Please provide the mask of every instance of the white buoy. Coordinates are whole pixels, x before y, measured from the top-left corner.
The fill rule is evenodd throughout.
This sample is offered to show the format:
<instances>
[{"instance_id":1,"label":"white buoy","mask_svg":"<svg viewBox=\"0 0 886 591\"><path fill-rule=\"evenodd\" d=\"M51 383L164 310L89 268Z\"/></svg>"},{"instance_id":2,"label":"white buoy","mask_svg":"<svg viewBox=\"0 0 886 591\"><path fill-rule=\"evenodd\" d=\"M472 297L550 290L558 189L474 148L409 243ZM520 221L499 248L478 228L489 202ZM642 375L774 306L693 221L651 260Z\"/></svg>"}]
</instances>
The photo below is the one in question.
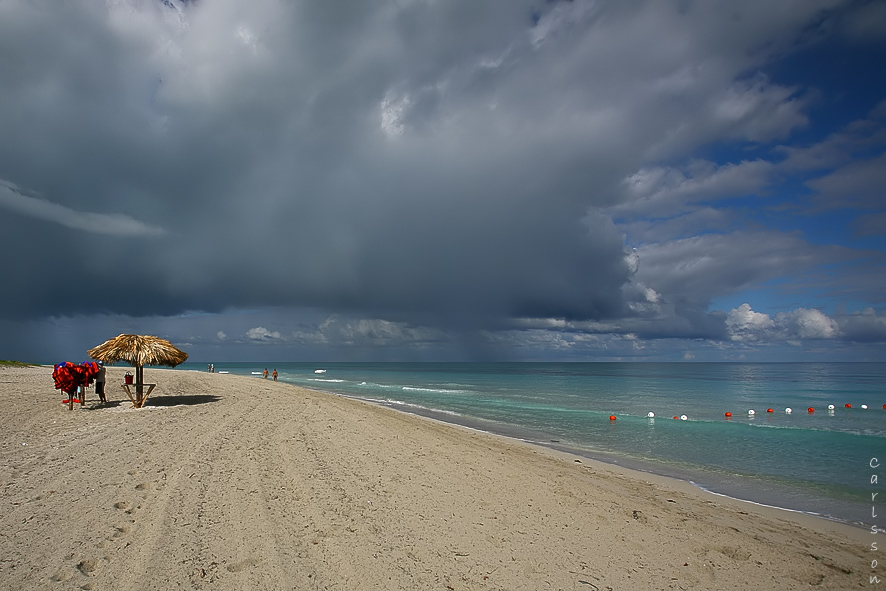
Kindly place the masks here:
<instances>
[{"instance_id":1,"label":"white buoy","mask_svg":"<svg viewBox=\"0 0 886 591\"><path fill-rule=\"evenodd\" d=\"M748 415L755 415L755 410L751 409L752 410L748 410Z\"/></svg>"},{"instance_id":2,"label":"white buoy","mask_svg":"<svg viewBox=\"0 0 886 591\"><path fill-rule=\"evenodd\" d=\"M835 405L831 404L829 405L828 406L828 410L833 410L835 409Z\"/></svg>"},{"instance_id":3,"label":"white buoy","mask_svg":"<svg viewBox=\"0 0 886 591\"><path fill-rule=\"evenodd\" d=\"M785 408L785 413L789 414L792 413L792 409L790 407L786 407L788 408Z\"/></svg>"},{"instance_id":4,"label":"white buoy","mask_svg":"<svg viewBox=\"0 0 886 591\"><path fill-rule=\"evenodd\" d=\"M685 421L688 420L688 419L687 415L683 414L685 415L681 415L680 419Z\"/></svg>"},{"instance_id":5,"label":"white buoy","mask_svg":"<svg viewBox=\"0 0 886 591\"><path fill-rule=\"evenodd\" d=\"M649 418L654 418L655 414L656 413L649 411L646 416Z\"/></svg>"}]
</instances>

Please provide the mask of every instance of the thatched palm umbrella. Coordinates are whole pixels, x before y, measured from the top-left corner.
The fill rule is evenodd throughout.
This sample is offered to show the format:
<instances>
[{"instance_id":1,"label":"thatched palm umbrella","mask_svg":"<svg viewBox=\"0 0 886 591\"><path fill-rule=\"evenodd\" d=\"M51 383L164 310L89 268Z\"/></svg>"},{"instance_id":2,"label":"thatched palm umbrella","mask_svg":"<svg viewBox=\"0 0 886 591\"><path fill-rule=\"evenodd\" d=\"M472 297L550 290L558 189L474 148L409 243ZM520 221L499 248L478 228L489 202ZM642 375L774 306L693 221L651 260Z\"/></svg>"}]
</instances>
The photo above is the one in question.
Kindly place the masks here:
<instances>
[{"instance_id":1,"label":"thatched palm umbrella","mask_svg":"<svg viewBox=\"0 0 886 591\"><path fill-rule=\"evenodd\" d=\"M188 358L188 354L180 350L167 340L148 335L138 335L122 334L88 351L88 355L92 358L109 364L121 361L125 361L130 363L136 368L135 381L137 395L136 406L142 406L146 398L142 398L143 386L143 366L148 365L157 365L174 367L182 363Z\"/></svg>"}]
</instances>

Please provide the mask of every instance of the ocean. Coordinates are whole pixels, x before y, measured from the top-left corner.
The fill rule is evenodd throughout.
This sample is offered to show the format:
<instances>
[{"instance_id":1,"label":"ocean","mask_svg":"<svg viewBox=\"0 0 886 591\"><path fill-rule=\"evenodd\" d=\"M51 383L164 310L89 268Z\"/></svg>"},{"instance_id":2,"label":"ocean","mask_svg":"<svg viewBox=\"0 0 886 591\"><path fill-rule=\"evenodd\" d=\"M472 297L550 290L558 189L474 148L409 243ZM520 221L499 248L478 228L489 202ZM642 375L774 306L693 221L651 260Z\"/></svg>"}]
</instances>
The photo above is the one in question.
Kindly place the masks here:
<instances>
[{"instance_id":1,"label":"ocean","mask_svg":"<svg viewBox=\"0 0 886 591\"><path fill-rule=\"evenodd\" d=\"M580 456L688 481L708 491L765 505L807 513L864 527L886 528L886 506L871 503L871 493L879 490L870 477L881 472L870 465L875 457L886 467L886 363L308 363L280 363L266 367L278 371L280 381L378 403L397 409L543 445ZM261 378L265 365L254 363L216 363L215 371ZM180 368L206 371L207 364L187 363Z\"/></svg>"}]
</instances>

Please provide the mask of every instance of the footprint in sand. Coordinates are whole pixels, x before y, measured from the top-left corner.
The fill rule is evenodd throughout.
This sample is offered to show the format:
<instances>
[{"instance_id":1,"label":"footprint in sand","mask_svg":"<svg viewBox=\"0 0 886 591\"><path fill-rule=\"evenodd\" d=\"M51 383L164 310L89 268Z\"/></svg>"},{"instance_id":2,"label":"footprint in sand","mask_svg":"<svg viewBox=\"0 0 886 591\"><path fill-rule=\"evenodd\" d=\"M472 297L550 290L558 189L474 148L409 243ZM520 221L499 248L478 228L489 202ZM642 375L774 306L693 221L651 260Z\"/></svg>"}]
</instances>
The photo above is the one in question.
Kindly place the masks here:
<instances>
[{"instance_id":1,"label":"footprint in sand","mask_svg":"<svg viewBox=\"0 0 886 591\"><path fill-rule=\"evenodd\" d=\"M74 575L73 571L67 568L63 568L56 572L56 573L49 577L50 580L56 582L65 582L71 579Z\"/></svg>"},{"instance_id":2,"label":"footprint in sand","mask_svg":"<svg viewBox=\"0 0 886 591\"><path fill-rule=\"evenodd\" d=\"M115 503L114 503L113 507L120 510L124 511L127 515L131 515L135 512L136 508L132 508L128 501L120 501Z\"/></svg>"},{"instance_id":3,"label":"footprint in sand","mask_svg":"<svg viewBox=\"0 0 886 591\"><path fill-rule=\"evenodd\" d=\"M136 485L135 489L141 491L149 490L153 488L153 483L149 482L145 483L141 483L137 485Z\"/></svg>"},{"instance_id":4,"label":"footprint in sand","mask_svg":"<svg viewBox=\"0 0 886 591\"><path fill-rule=\"evenodd\" d=\"M229 565L225 568L230 572L240 572L256 566L260 563L260 560L256 558L249 558Z\"/></svg>"},{"instance_id":5,"label":"footprint in sand","mask_svg":"<svg viewBox=\"0 0 886 591\"><path fill-rule=\"evenodd\" d=\"M77 570L78 570L85 575L93 575L98 569L100 565L99 561L95 559L86 559L77 564Z\"/></svg>"}]
</instances>

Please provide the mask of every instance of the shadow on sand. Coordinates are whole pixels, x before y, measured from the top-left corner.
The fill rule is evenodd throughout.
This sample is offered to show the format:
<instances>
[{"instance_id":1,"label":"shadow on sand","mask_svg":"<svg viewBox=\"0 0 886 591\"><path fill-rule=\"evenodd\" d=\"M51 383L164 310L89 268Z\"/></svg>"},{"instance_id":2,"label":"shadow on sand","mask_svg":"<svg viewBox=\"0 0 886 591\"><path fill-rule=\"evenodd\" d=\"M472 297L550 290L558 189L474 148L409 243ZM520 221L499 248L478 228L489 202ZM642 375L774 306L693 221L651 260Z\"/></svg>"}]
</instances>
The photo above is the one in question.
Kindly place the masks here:
<instances>
[{"instance_id":1,"label":"shadow on sand","mask_svg":"<svg viewBox=\"0 0 886 591\"><path fill-rule=\"evenodd\" d=\"M216 402L222 399L216 395L163 395L149 398L144 406L156 406L161 407L166 406L189 405L195 405Z\"/></svg>"},{"instance_id":2,"label":"shadow on sand","mask_svg":"<svg viewBox=\"0 0 886 591\"><path fill-rule=\"evenodd\" d=\"M103 403L97 400L94 401L87 401L87 406L84 407L84 410L97 410L118 407L124 402L119 400L114 400ZM75 404L75 410L79 405Z\"/></svg>"}]
</instances>

